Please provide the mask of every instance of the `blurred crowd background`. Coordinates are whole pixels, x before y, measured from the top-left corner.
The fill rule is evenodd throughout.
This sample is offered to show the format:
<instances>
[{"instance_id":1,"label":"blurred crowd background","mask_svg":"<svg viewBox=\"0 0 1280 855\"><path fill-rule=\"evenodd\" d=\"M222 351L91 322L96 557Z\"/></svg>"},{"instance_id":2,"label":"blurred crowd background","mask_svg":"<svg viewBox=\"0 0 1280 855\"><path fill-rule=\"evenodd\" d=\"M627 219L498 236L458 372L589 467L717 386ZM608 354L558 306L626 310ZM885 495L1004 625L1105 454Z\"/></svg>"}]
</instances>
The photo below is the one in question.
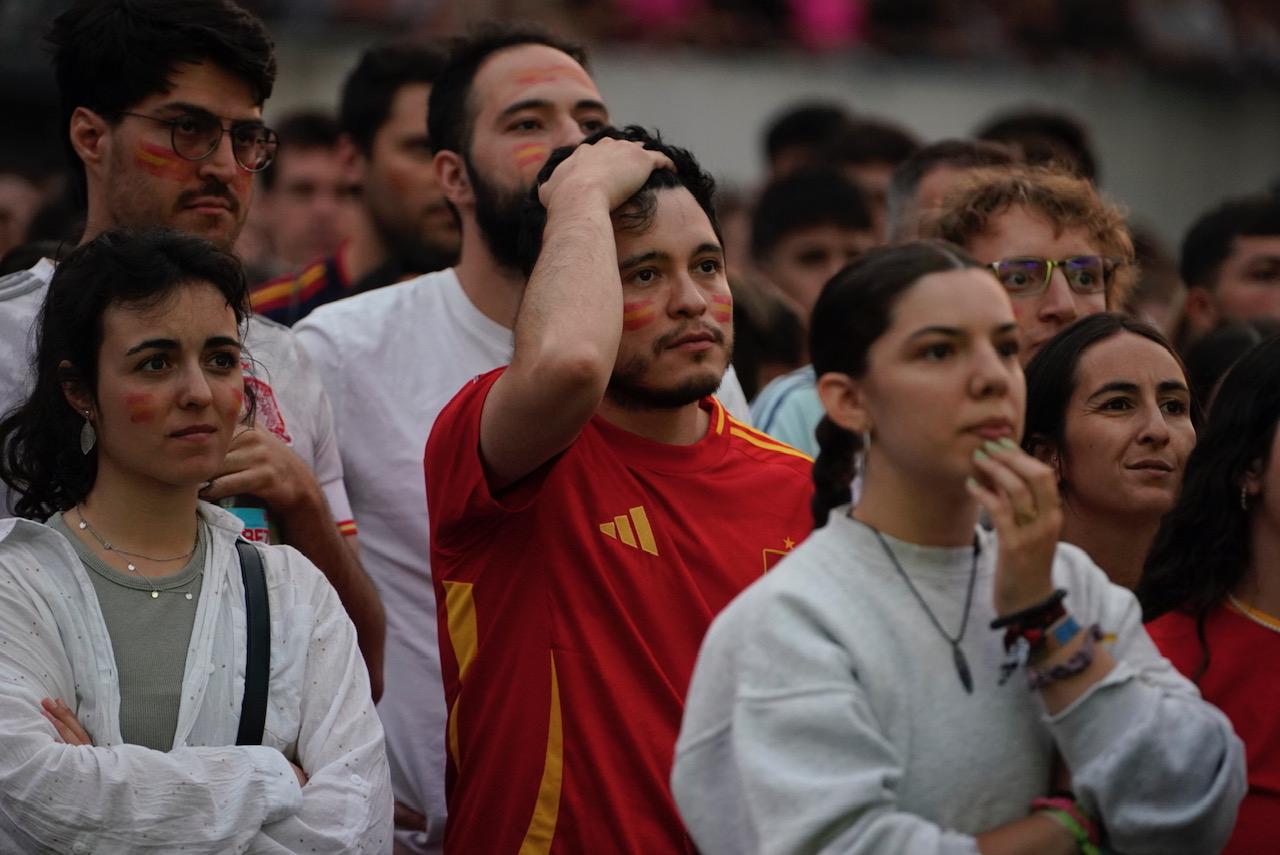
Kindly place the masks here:
<instances>
[{"instance_id":1,"label":"blurred crowd background","mask_svg":"<svg viewBox=\"0 0 1280 855\"><path fill-rule=\"evenodd\" d=\"M1096 179L1107 195L1130 211L1135 225L1172 248L1198 213L1225 197L1275 188L1280 178L1280 3L1267 0L613 0L243 0L267 21L278 43L280 77L265 116L273 125L302 110L334 111L342 79L365 47L392 39L443 39L481 18L535 21L589 45L594 75L618 122L641 124L694 151L733 198L749 199L768 177L762 139L771 121L798 102L838 103L858 117L893 122L922 142L972 134L1004 110L1029 107L1063 110L1084 124L1097 160ZM40 39L48 21L64 4L55 0L0 0L0 253L24 240L55 238L67 215L60 193L63 165L54 86Z\"/></svg>"}]
</instances>

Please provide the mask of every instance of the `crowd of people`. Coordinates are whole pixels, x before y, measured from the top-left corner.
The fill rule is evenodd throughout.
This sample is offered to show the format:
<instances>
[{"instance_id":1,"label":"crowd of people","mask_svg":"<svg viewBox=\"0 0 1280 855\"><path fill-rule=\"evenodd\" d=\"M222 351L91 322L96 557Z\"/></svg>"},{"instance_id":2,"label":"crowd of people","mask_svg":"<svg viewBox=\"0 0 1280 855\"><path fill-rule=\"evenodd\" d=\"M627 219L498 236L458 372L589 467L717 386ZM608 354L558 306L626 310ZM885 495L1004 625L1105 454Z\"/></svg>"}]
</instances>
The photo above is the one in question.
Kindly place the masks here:
<instances>
[{"instance_id":1,"label":"crowd of people","mask_svg":"<svg viewBox=\"0 0 1280 855\"><path fill-rule=\"evenodd\" d=\"M1265 669L1280 634L1280 437L1280 198L1269 193L1212 202L1172 257L1097 188L1098 164L1085 127L1067 115L1026 109L993 118L976 137L923 142L895 123L828 104L799 103L765 129L769 181L755 196L722 204L695 153L611 113L581 48L546 30L489 23L442 45L398 43L370 47L347 76L336 116L311 111L264 123L277 65L264 23L231 0L74 0L48 30L80 227L73 242L10 241L0 298L0 850L17 852L712 853L1267 853L1280 846L1280 697Z\"/></svg>"}]
</instances>

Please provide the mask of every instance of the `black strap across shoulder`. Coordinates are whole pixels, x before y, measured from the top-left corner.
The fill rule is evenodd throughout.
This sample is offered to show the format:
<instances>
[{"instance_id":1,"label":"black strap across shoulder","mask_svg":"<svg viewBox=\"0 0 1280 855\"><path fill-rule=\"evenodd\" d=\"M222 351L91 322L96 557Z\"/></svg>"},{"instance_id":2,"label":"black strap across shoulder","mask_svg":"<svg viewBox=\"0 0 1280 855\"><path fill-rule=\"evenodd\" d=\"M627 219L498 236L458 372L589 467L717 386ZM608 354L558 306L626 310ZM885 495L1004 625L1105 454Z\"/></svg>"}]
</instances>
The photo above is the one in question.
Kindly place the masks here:
<instances>
[{"instance_id":1,"label":"black strap across shoulder","mask_svg":"<svg viewBox=\"0 0 1280 855\"><path fill-rule=\"evenodd\" d=\"M265 723L270 663L270 619L266 580L260 554L254 546L242 539L237 539L236 546L239 556L245 593L246 613L246 649L245 686L236 745L261 745Z\"/></svg>"}]
</instances>

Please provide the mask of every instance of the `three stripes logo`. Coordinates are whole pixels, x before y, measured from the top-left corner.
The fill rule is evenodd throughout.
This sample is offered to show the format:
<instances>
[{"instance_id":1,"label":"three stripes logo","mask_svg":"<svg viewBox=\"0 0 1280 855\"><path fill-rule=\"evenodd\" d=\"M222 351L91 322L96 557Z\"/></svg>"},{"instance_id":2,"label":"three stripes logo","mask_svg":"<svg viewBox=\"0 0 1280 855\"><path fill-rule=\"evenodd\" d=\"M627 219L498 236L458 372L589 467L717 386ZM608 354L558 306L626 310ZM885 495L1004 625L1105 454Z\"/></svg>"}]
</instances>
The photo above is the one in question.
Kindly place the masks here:
<instances>
[{"instance_id":1,"label":"three stripes logo","mask_svg":"<svg viewBox=\"0 0 1280 855\"><path fill-rule=\"evenodd\" d=\"M654 556L658 556L658 549L643 505L630 508L628 515L615 516L612 521L599 524L599 530L609 538L619 540L628 547L641 550Z\"/></svg>"}]
</instances>

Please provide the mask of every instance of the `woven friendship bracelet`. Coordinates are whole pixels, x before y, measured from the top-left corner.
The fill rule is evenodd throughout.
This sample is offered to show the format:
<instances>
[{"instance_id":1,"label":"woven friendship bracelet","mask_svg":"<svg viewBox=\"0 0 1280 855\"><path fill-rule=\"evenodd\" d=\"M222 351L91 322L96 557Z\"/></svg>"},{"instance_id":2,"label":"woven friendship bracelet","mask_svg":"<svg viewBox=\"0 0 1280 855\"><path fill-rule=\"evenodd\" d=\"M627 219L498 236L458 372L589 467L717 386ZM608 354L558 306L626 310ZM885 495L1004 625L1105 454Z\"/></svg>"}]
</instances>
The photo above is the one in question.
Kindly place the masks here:
<instances>
[{"instance_id":1,"label":"woven friendship bracelet","mask_svg":"<svg viewBox=\"0 0 1280 855\"><path fill-rule=\"evenodd\" d=\"M1095 624L1087 629L1082 647L1066 660L1046 670L1028 666L1027 671L1028 684L1033 689L1042 689L1055 681L1074 676L1082 672L1092 664L1095 643L1103 637L1099 625Z\"/></svg>"}]
</instances>

